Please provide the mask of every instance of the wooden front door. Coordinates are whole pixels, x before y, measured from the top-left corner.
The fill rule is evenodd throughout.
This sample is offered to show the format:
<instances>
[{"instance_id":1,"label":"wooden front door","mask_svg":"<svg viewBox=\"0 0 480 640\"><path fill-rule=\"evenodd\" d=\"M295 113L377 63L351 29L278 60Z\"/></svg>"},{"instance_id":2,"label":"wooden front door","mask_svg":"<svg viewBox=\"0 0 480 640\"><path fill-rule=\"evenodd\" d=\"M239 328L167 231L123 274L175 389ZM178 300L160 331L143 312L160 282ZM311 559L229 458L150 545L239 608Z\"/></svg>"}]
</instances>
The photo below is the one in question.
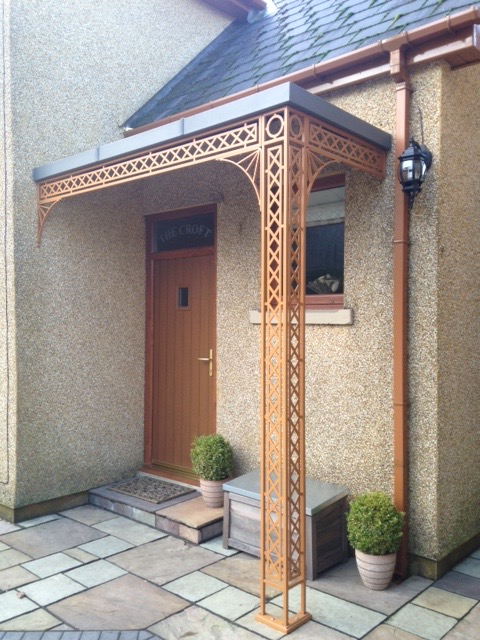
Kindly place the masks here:
<instances>
[{"instance_id":1,"label":"wooden front door","mask_svg":"<svg viewBox=\"0 0 480 640\"><path fill-rule=\"evenodd\" d=\"M150 317L147 330L147 344L151 352L147 357L147 364L150 368L150 394L146 454L146 462L167 476L187 479L192 478L190 455L192 441L197 436L215 432L215 217L213 212L201 213L195 215L162 217L152 221L149 241L152 249L148 261L149 265Z\"/></svg>"}]
</instances>

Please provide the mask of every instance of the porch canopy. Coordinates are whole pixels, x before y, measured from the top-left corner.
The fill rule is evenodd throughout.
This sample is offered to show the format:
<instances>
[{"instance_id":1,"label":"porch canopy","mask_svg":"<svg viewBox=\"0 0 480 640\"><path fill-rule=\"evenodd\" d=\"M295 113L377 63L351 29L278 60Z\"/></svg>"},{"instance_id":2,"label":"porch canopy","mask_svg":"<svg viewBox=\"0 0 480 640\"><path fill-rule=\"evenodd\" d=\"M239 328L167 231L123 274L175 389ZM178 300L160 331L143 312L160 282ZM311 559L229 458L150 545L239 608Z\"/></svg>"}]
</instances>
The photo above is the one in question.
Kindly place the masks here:
<instances>
[{"instance_id":1,"label":"porch canopy","mask_svg":"<svg viewBox=\"0 0 480 640\"><path fill-rule=\"evenodd\" d=\"M286 83L257 93L199 113L34 169L33 178L38 185L38 245L48 215L55 204L67 198L210 161L228 161L242 168L253 185L259 201L261 216L261 556L261 605L258 619L279 631L289 632L309 620L305 600L305 511L304 376L305 214L308 195L317 175L329 165L342 164L379 178L384 178L386 153L392 147L390 135L291 83ZM265 592L267 587L273 587L283 595L283 612L277 619L265 613ZM300 584L300 605L297 615L289 612L290 589Z\"/></svg>"}]
</instances>

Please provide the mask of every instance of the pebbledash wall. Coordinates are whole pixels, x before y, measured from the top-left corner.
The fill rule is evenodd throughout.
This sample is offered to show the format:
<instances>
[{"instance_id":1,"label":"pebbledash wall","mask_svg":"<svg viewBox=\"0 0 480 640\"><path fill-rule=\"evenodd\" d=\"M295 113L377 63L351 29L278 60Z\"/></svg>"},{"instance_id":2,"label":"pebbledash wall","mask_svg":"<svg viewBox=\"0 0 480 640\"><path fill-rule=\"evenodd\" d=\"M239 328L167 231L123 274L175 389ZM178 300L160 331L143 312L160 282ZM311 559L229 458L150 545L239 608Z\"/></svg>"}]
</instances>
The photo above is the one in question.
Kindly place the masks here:
<instances>
[{"instance_id":1,"label":"pebbledash wall","mask_svg":"<svg viewBox=\"0 0 480 640\"><path fill-rule=\"evenodd\" d=\"M227 26L230 19L197 0L123 0L68 2L53 0L4 0L0 7L1 81L0 123L2 127L0 193L2 203L0 265L0 503L10 509L85 489L88 485L138 467L142 458L143 328L143 224L132 194L130 206L119 193L110 193L108 202L92 198L67 204L52 223L50 233L39 251L35 246L35 188L31 178L32 167L121 137L121 124Z\"/></svg>"},{"instance_id":2,"label":"pebbledash wall","mask_svg":"<svg viewBox=\"0 0 480 640\"><path fill-rule=\"evenodd\" d=\"M412 72L411 133L433 151L434 161L422 194L418 195L411 215L409 297L409 420L410 480L409 503L410 549L419 572L437 571L422 558L437 562L476 537L477 545L480 531L479 374L479 304L478 291L480 231L477 206L480 188L468 168L469 148L474 155L479 143L479 111L475 96L479 78L479 66L453 71L440 62ZM351 494L374 489L392 492L393 465L392 348L393 207L394 157L390 154L385 181L378 181L353 170L346 173L345 306L353 310L353 325L308 325L306 333L306 451L308 476L347 485ZM242 472L259 463L258 438L252 438L258 423L258 366L254 375L247 373L258 356L259 328L247 325L252 288L259 286L259 235L256 205L252 201L250 221L245 219L247 204L233 216L234 226L220 217L218 284L218 428L232 440ZM393 134L395 130L395 83L383 80L324 96L332 103ZM251 244L252 228L258 235ZM252 260L258 270L252 273Z\"/></svg>"},{"instance_id":3,"label":"pebbledash wall","mask_svg":"<svg viewBox=\"0 0 480 640\"><path fill-rule=\"evenodd\" d=\"M145 298L144 215L216 201L218 212L217 303L217 429L233 442L237 474L259 465L259 326L250 321L250 312L259 306L260 276L260 219L253 189L241 170L225 163L213 163L68 200L55 207L45 227L41 248L35 249L34 187L30 177L31 167L119 137L117 124L146 100L134 87L118 94L123 84L114 74L106 76L102 92L79 106L75 95L41 90L45 106L40 128L32 120L41 106L34 83L13 111L13 132L24 122L13 152L16 164L14 200L15 270L8 250L9 340L17 343L9 358L10 381L9 464L2 441L2 469L10 474L1 487L0 502L12 509L68 495L133 474L142 463ZM421 139L419 108L422 114L424 138L435 159L422 194L416 199L411 218L409 366L410 378L410 551L417 556L439 561L479 533L480 466L478 456L478 301L474 284L478 279L478 181L472 180L468 149L480 148L477 104L478 66L453 72L441 63L420 68L413 73L412 134ZM392 260L394 157L389 153L386 179L380 181L349 170L346 175L345 306L353 310L353 325L308 325L306 333L307 471L310 476L347 485L352 494L369 489L392 491L393 462L392 359ZM395 84L388 80L379 80L326 96L328 100L392 134L395 130ZM162 61L144 64L145 58L134 69L154 91L160 85L157 68L153 79L147 74ZM206 12L211 18L209 37L224 25L216 14ZM64 87L85 86L69 69ZM5 407L1 405L1 433L5 435ZM184 1L178 6L200 8L199 3ZM13 80L29 75L13 68ZM152 13L145 18L145 28L155 21ZM59 71L51 61L51 80ZM27 38L20 49L26 56ZM153 12L158 3L145 4Z\"/></svg>"}]
</instances>

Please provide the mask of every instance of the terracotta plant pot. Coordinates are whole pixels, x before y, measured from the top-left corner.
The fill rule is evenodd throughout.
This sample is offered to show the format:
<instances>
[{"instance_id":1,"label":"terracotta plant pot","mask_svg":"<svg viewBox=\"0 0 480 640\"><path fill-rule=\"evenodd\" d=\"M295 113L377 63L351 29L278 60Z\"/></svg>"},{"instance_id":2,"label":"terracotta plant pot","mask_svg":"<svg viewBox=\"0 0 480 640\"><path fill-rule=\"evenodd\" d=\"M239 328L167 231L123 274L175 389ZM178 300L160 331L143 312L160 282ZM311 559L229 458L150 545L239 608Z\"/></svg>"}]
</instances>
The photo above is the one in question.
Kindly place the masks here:
<instances>
[{"instance_id":1,"label":"terracotta plant pot","mask_svg":"<svg viewBox=\"0 0 480 640\"><path fill-rule=\"evenodd\" d=\"M383 590L388 587L392 579L395 567L397 554L395 553L379 556L366 554L360 551L355 550L357 566L363 583L368 589L375 590Z\"/></svg>"},{"instance_id":2,"label":"terracotta plant pot","mask_svg":"<svg viewBox=\"0 0 480 640\"><path fill-rule=\"evenodd\" d=\"M200 487L203 499L207 507L214 508L222 507L224 503L223 483L227 480L211 481L200 478Z\"/></svg>"}]
</instances>

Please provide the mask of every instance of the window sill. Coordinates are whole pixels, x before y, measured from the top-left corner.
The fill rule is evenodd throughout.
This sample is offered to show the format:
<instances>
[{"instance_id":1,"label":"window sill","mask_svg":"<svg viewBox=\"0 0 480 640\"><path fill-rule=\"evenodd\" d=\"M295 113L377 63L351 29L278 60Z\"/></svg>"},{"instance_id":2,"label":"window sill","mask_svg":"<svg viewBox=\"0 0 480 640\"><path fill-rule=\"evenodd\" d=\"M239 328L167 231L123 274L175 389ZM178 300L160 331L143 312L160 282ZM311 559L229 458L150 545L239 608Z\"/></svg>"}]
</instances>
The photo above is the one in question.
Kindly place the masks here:
<instances>
[{"instance_id":1,"label":"window sill","mask_svg":"<svg viewBox=\"0 0 480 640\"><path fill-rule=\"evenodd\" d=\"M307 307L305 321L307 325L353 325L353 309L346 308L336 309L308 309ZM261 320L260 315L260 311L255 309L256 310L250 310L250 324L260 324Z\"/></svg>"}]
</instances>

